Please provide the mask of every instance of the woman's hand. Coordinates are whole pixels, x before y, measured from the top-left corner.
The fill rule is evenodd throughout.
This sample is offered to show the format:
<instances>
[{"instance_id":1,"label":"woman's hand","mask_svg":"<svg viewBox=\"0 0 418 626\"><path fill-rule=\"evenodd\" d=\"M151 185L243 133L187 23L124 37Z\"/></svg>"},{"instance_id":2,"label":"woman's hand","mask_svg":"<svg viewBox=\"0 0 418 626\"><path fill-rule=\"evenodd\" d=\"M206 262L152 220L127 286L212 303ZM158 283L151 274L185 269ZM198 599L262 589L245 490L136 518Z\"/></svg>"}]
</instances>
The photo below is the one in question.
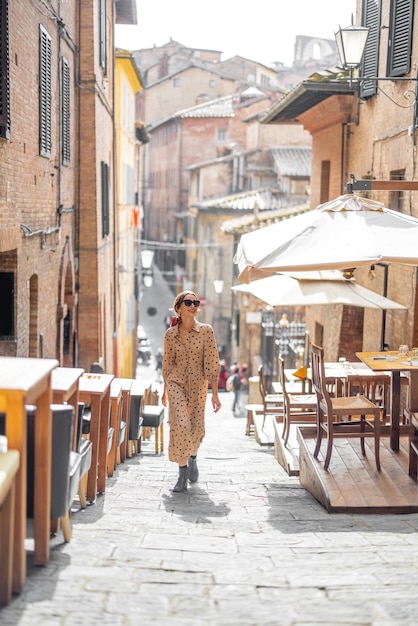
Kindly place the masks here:
<instances>
[{"instance_id":1,"label":"woman's hand","mask_svg":"<svg viewBox=\"0 0 418 626\"><path fill-rule=\"evenodd\" d=\"M161 401L164 407L167 407L168 403L168 393L165 386L164 387L162 396Z\"/></svg>"},{"instance_id":2,"label":"woman's hand","mask_svg":"<svg viewBox=\"0 0 418 626\"><path fill-rule=\"evenodd\" d=\"M221 407L221 402L220 402L218 394L214 393L212 393L212 405L215 413L218 412Z\"/></svg>"}]
</instances>

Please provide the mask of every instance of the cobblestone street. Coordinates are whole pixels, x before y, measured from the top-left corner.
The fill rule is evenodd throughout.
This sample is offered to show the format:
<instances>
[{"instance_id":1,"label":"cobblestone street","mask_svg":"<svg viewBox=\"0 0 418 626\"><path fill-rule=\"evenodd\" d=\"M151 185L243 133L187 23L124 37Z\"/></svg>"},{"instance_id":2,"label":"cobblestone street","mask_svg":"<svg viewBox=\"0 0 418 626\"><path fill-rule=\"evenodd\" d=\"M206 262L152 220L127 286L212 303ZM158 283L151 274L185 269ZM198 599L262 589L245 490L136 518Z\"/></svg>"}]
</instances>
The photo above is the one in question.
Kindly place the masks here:
<instances>
[{"instance_id":1,"label":"cobblestone street","mask_svg":"<svg viewBox=\"0 0 418 626\"><path fill-rule=\"evenodd\" d=\"M152 439L143 445L143 452L119 466L107 483L106 493L84 511L72 514L73 539L69 544L63 544L61 532L54 540L50 563L44 568L29 567L28 579L22 593L0 612L1 626L101 624L127 626L139 624L190 625L258 625L415 624L418 607L416 588L418 581L418 515L391 516L330 515L298 484L298 479L288 477L275 460L272 449L260 448L251 437L245 437L245 418L232 416L232 394L224 393L222 413L214 415L208 401L207 432L199 457L200 481L188 489L188 493L173 494L171 489L176 479L176 467L168 461L166 454L155 456Z\"/></svg>"}]
</instances>

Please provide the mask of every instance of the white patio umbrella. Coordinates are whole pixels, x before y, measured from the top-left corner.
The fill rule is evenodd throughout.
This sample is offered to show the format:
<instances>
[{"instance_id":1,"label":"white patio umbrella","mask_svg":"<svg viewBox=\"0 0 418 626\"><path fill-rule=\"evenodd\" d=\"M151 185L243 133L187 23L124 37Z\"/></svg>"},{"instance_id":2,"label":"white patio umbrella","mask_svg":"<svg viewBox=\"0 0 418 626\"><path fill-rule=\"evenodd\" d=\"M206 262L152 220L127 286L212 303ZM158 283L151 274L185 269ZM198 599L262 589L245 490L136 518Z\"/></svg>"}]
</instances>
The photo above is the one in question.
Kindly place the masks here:
<instances>
[{"instance_id":1,"label":"white patio umbrella","mask_svg":"<svg viewBox=\"0 0 418 626\"><path fill-rule=\"evenodd\" d=\"M325 277L317 279L296 278L285 274L275 274L261 279L255 280L248 284L237 285L231 288L235 291L252 294L270 306L302 306L332 304L340 304L385 310L390 309L406 309L407 307L357 284L352 280L344 280L341 275L340 279L332 279ZM315 273L313 272L306 272L307 275Z\"/></svg>"},{"instance_id":2,"label":"white patio umbrella","mask_svg":"<svg viewBox=\"0 0 418 626\"><path fill-rule=\"evenodd\" d=\"M371 265L375 263L397 263L411 265L418 265L418 219L386 208L383 204L354 195L343 195L314 209L298 216L284 220L241 236L235 259L239 269L240 280L246 283L263 276L278 272L335 269L345 269Z\"/></svg>"}]
</instances>

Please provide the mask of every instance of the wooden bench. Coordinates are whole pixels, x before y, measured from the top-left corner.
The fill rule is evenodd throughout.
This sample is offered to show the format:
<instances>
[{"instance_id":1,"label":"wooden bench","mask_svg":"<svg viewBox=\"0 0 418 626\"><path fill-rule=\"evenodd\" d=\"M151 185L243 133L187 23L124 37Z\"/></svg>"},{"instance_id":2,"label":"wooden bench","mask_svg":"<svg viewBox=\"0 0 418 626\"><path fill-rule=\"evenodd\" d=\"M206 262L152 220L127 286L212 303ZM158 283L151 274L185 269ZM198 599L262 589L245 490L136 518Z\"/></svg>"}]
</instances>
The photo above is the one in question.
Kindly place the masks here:
<instances>
[{"instance_id":1,"label":"wooden bench","mask_svg":"<svg viewBox=\"0 0 418 626\"><path fill-rule=\"evenodd\" d=\"M15 477L19 469L20 457L18 450L11 450L5 453L0 453L0 561L1 565L0 570L0 605L6 605L10 603L12 595L13 573L13 556L15 541L19 540L18 536L14 537L15 515L14 517L15 505ZM24 546L22 543L20 550L24 551Z\"/></svg>"},{"instance_id":2,"label":"wooden bench","mask_svg":"<svg viewBox=\"0 0 418 626\"><path fill-rule=\"evenodd\" d=\"M246 436L249 436L254 433L254 425L253 412L260 413L264 412L264 404L248 404L244 407L247 412L246 431Z\"/></svg>"},{"instance_id":3,"label":"wooden bench","mask_svg":"<svg viewBox=\"0 0 418 626\"><path fill-rule=\"evenodd\" d=\"M143 424L144 428L149 428L154 430L155 436L155 454L158 454L164 450L164 406L160 405L144 405L143 410Z\"/></svg>"}]
</instances>

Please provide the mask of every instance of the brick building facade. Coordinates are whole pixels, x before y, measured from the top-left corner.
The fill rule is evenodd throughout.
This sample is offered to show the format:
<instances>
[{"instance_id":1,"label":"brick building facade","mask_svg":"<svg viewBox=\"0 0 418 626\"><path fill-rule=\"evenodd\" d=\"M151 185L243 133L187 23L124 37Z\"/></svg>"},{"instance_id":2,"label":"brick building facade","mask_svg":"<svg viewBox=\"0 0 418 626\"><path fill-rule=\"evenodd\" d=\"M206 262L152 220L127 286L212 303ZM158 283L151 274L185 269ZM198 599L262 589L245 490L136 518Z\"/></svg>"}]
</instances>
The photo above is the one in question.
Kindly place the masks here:
<instances>
[{"instance_id":1,"label":"brick building facade","mask_svg":"<svg viewBox=\"0 0 418 626\"><path fill-rule=\"evenodd\" d=\"M115 265L114 112L113 108L114 60L113 36L115 15L125 23L136 23L136 3L132 0L100 0L94 3L52 0L42 4L24 0L2 0L0 15L0 59L2 80L0 94L0 289L2 300L0 319L0 354L9 356L54 357L64 366L79 365L88 370L93 362L100 361L106 371L113 372L115 335Z\"/></svg>"},{"instance_id":2,"label":"brick building facade","mask_svg":"<svg viewBox=\"0 0 418 626\"><path fill-rule=\"evenodd\" d=\"M370 33L360 74L380 79L350 83L347 73L329 72L327 77L315 75L302 83L273 107L264 121L271 124L298 122L311 133L313 151L311 197L311 208L345 193L352 172L356 178L380 181L400 180L411 181L416 180L416 114L415 110L416 78L415 66L418 58L418 14L415 0L400 2L387 0L377 3L372 0L357 1L357 23L369 27ZM401 344L416 345L418 341L418 314L416 300L416 268L392 264L388 266L356 269L355 276L359 283L407 306L408 310L382 312L369 309L348 311L348 307L339 307L330 319L329 312L320 307L309 307L306 319L312 341L323 344L329 361L342 356L353 359L356 350L375 350L381 348L383 324L385 332L383 341L389 349L396 349ZM370 190L366 195L394 210L418 217L418 192L398 190Z\"/></svg>"},{"instance_id":3,"label":"brick building facade","mask_svg":"<svg viewBox=\"0 0 418 626\"><path fill-rule=\"evenodd\" d=\"M1 11L1 69L2 73L0 135L0 289L2 296L0 340L0 353L8 356L57 357L62 365L72 365L74 361L75 314L77 299L74 260L74 223L76 207L77 157L78 153L76 99L75 91L77 60L74 43L77 29L75 5L66 2L58 19L57 7L52 2L46 10L28 0L17 3L4 0Z\"/></svg>"}]
</instances>

